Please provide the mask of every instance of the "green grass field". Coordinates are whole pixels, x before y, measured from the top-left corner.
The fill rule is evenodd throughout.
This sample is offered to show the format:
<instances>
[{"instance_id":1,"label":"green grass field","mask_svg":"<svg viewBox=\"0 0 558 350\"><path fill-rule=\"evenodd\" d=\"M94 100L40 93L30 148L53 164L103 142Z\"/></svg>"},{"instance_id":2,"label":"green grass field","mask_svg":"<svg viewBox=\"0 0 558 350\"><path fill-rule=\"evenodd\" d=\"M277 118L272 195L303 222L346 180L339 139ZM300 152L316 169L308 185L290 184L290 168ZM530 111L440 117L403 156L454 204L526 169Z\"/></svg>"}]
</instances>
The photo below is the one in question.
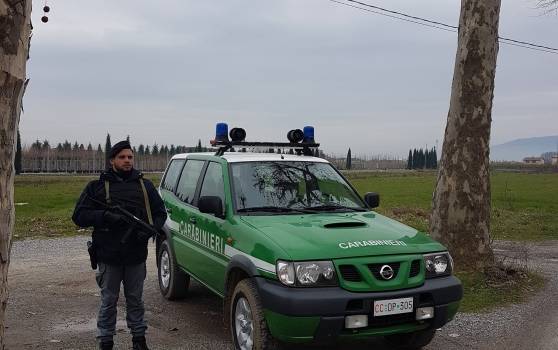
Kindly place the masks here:
<instances>
[{"instance_id":1,"label":"green grass field","mask_svg":"<svg viewBox=\"0 0 558 350\"><path fill-rule=\"evenodd\" d=\"M78 233L78 229L71 220L71 216L78 197L88 182L99 177L77 176L68 176L64 175L56 176L26 175L16 177L15 186L16 220L15 239L20 239L32 237L56 237L74 235ZM150 175L145 176L158 185L161 175Z\"/></svg>"},{"instance_id":2,"label":"green grass field","mask_svg":"<svg viewBox=\"0 0 558 350\"><path fill-rule=\"evenodd\" d=\"M500 173L492 173L492 234L495 239L530 240L558 239L558 174L538 174ZM62 236L75 234L77 230L70 219L76 201L84 186L95 177L77 176L52 176L29 175L16 177L15 185L15 202L21 204L16 206L16 239L40 236ZM371 191L380 193L381 204L377 211L423 231L427 231L432 195L436 178L435 172L397 172L391 173L377 172L363 173L347 173L348 178L361 194ZM151 174L146 177L158 184L161 175Z\"/></svg>"},{"instance_id":3,"label":"green grass field","mask_svg":"<svg viewBox=\"0 0 558 350\"><path fill-rule=\"evenodd\" d=\"M492 237L496 239L515 240L533 240L558 239L558 174L544 174L502 173L496 172L491 174L492 200ZM427 231L431 205L432 195L436 180L436 172L410 172L406 173L349 173L348 177L357 190L362 194L366 192L379 192L381 206L376 210L381 213L394 218L422 231Z\"/></svg>"}]
</instances>

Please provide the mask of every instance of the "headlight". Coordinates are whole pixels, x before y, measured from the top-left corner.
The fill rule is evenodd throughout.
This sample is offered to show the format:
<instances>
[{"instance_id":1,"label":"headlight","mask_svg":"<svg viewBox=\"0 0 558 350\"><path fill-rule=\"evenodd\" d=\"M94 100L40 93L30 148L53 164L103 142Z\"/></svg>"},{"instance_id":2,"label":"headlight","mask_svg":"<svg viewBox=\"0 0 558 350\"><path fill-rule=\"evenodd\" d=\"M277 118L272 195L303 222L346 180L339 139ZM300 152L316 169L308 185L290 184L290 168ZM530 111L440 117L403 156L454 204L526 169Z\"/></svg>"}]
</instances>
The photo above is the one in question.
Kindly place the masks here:
<instances>
[{"instance_id":1,"label":"headlight","mask_svg":"<svg viewBox=\"0 0 558 350\"><path fill-rule=\"evenodd\" d=\"M288 286L313 287L314 286L337 286L337 280L335 270L332 261L319 261L297 262L292 262L278 261L276 267L278 279L284 284Z\"/></svg>"},{"instance_id":2,"label":"headlight","mask_svg":"<svg viewBox=\"0 0 558 350\"><path fill-rule=\"evenodd\" d=\"M438 253L428 254L424 255L424 259L426 274L426 278L431 278L451 275L453 268L453 260L448 252Z\"/></svg>"},{"instance_id":3,"label":"headlight","mask_svg":"<svg viewBox=\"0 0 558 350\"><path fill-rule=\"evenodd\" d=\"M278 260L276 267L277 273L277 277L278 275L279 279L283 284L291 286L294 285L295 281L295 277L294 268L293 264L289 262L279 261Z\"/></svg>"}]
</instances>

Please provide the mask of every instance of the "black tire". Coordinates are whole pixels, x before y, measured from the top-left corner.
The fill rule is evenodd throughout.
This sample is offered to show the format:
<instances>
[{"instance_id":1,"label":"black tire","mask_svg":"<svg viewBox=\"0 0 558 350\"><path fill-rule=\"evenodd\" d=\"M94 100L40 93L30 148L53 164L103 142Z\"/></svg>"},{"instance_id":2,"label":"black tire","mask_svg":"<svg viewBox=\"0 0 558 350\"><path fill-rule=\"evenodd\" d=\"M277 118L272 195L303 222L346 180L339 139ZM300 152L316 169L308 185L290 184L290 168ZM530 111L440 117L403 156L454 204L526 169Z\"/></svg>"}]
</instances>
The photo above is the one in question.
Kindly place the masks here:
<instances>
[{"instance_id":1,"label":"black tire","mask_svg":"<svg viewBox=\"0 0 558 350\"><path fill-rule=\"evenodd\" d=\"M384 337L387 341L394 349L403 350L417 350L423 348L431 342L435 335L436 329L431 329L409 333L396 334Z\"/></svg>"},{"instance_id":2,"label":"black tire","mask_svg":"<svg viewBox=\"0 0 558 350\"><path fill-rule=\"evenodd\" d=\"M174 300L182 298L186 296L190 282L190 276L180 269L177 264L174 254L167 240L164 240L161 244L157 258L158 276L160 291L163 297L169 300ZM162 260L166 258L166 262Z\"/></svg>"},{"instance_id":3,"label":"black tire","mask_svg":"<svg viewBox=\"0 0 558 350\"><path fill-rule=\"evenodd\" d=\"M237 323L239 324L236 315L237 308L241 308L242 299L246 302L251 312L252 322L251 337L253 340L252 350L263 350L276 349L279 345L272 337L266 323L262 306L258 291L255 282L251 279L243 279L235 286L230 305L230 326L233 342L235 349L239 350L243 349L237 335Z\"/></svg>"}]
</instances>

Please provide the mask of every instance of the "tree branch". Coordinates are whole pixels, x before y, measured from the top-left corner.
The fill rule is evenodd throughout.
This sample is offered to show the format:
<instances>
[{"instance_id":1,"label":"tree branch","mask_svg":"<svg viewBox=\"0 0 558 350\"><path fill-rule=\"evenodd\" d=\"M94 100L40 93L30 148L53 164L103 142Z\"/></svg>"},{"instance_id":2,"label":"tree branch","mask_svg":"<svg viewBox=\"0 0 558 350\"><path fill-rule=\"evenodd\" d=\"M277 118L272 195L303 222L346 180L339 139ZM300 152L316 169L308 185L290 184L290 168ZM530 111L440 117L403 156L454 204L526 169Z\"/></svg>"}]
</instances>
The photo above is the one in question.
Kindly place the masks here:
<instances>
[{"instance_id":1,"label":"tree branch","mask_svg":"<svg viewBox=\"0 0 558 350\"><path fill-rule=\"evenodd\" d=\"M558 13L558 0L537 0L537 8L543 9L545 13L546 14L554 12Z\"/></svg>"}]
</instances>

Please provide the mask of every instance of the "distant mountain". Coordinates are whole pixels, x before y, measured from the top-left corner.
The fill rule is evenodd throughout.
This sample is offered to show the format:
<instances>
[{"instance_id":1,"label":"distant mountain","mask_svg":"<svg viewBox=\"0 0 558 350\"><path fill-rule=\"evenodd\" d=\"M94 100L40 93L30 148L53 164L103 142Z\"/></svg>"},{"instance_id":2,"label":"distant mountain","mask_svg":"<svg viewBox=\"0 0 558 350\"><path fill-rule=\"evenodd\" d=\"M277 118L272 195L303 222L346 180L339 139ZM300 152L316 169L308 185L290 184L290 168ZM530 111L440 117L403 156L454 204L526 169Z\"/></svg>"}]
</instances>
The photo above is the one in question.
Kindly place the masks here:
<instances>
[{"instance_id":1,"label":"distant mountain","mask_svg":"<svg viewBox=\"0 0 558 350\"><path fill-rule=\"evenodd\" d=\"M558 145L558 135L554 136L538 137L518 139L505 143L491 146L490 155L491 161L522 161L524 157L535 156L539 157L542 153L549 152L556 152Z\"/></svg>"}]
</instances>

